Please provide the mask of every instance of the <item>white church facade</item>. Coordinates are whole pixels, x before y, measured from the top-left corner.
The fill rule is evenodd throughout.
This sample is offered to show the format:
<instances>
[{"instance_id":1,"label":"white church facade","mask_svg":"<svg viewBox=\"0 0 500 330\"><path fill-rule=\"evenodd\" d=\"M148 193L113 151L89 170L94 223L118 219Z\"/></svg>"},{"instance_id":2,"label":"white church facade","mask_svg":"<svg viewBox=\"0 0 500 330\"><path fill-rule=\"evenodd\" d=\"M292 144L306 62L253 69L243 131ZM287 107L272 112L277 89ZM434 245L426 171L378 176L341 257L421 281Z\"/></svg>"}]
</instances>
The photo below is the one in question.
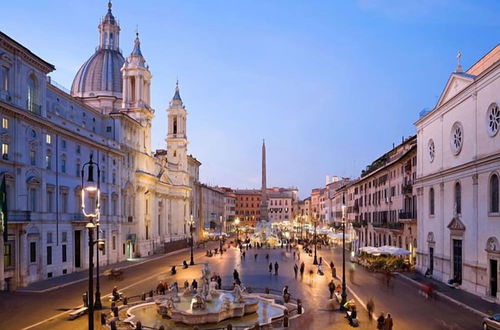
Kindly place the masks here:
<instances>
[{"instance_id":1,"label":"white church facade","mask_svg":"<svg viewBox=\"0 0 500 330\"><path fill-rule=\"evenodd\" d=\"M416 123L418 147L417 162L417 178L416 182L418 210L418 241L417 268L423 273L428 272L436 279L446 282L452 279L459 283L462 289L494 301L499 301L498 286L500 259L500 222L499 199L500 154L500 50L498 45L464 73L459 62L456 71L452 73L438 102L434 109L421 117Z\"/></svg>"},{"instance_id":2,"label":"white church facade","mask_svg":"<svg viewBox=\"0 0 500 330\"><path fill-rule=\"evenodd\" d=\"M81 170L92 154L101 169L101 204L100 235L106 242L104 251L99 252L101 265L112 264L126 259L150 255L157 252L164 252L166 247L178 242L177 246L185 246L189 231L186 223L192 214L196 222L198 215L196 198L193 194L199 181L199 162L188 153L187 114L177 85L168 109L166 149L153 151L151 147L151 126L154 115L150 94L152 76L141 50L137 34L131 54L124 59L119 48L120 28L109 5L108 11L99 24L100 43L95 52L82 66L75 77L69 94L52 83L48 74L56 68L33 53L26 47L0 32L0 103L1 141L0 178L6 178L8 212L7 216L8 228L5 242L0 238L0 251L4 257L0 261L0 289L13 289L33 282L82 270L88 267L88 234L85 228L87 222L80 210Z\"/></svg>"}]
</instances>

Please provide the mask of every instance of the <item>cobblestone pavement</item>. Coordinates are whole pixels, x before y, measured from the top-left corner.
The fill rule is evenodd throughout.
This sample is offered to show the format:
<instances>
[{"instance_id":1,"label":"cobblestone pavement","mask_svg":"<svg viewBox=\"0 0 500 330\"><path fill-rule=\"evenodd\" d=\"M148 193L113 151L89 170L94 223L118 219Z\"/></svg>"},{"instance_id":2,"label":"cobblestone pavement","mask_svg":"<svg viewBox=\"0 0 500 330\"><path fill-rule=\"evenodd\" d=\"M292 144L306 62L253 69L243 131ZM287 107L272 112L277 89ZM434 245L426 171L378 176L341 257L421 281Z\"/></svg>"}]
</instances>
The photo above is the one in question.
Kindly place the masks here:
<instances>
[{"instance_id":1,"label":"cobblestone pavement","mask_svg":"<svg viewBox=\"0 0 500 330\"><path fill-rule=\"evenodd\" d=\"M288 285L292 296L302 299L306 313L291 322L291 329L351 329L342 313L329 310L327 283L332 279L329 267L325 265L325 276L316 275L316 266L312 266L312 258L301 251L301 261L294 260L293 253L280 249L251 249L246 252L246 258L242 260L239 249L230 248L222 257L218 255L208 258L204 256L204 251L196 251L195 258L196 263L209 262L212 271L222 275L222 286L229 286L233 283L232 272L236 268L244 285L255 288L270 288L281 291L284 285ZM394 329L479 329L482 321L478 315L443 300L429 301L419 295L417 287L409 282L397 277L393 279L389 287L385 286L378 275L368 272L358 265L351 265L348 261L347 266L355 268L354 283L348 280L348 298L357 301L360 324L359 329L375 329L375 321L370 322L363 306L369 298L374 298L376 313L383 311L392 313L395 321ZM80 282L45 293L0 293L0 329L20 329L34 325L32 329L86 329L88 320L85 316L73 321L67 321L67 311L81 305L81 293L85 291L86 282ZM169 275L170 264L180 264L184 259L189 261L189 251L156 259L126 270L124 281L113 281L103 278L101 284L103 296L110 293L115 284L128 296L137 295L154 288L160 279L175 280L181 283L185 279L200 278L200 266L191 267L186 270L181 270L173 277ZM322 257L326 265L332 260L337 266L337 276L341 275L341 249L324 249L317 252ZM304 277L295 279L292 265L305 261L306 267ZM269 274L268 264L277 261L280 266L278 275ZM108 299L102 299L105 306L109 308ZM99 315L96 315L96 329L101 328L97 323ZM269 262L264 257L269 253ZM309 276L309 270L313 270L313 274ZM258 258L253 257L257 252Z\"/></svg>"}]
</instances>

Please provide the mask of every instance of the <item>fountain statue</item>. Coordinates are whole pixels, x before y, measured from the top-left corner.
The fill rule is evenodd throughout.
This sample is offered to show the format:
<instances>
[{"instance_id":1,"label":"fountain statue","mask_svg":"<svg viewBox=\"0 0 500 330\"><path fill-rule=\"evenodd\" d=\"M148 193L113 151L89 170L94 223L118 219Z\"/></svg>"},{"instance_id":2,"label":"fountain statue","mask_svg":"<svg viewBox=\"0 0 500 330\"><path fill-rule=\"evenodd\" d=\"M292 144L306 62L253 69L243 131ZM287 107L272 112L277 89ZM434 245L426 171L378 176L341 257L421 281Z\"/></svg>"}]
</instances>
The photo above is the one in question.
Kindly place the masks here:
<instances>
[{"instance_id":1,"label":"fountain statue","mask_svg":"<svg viewBox=\"0 0 500 330\"><path fill-rule=\"evenodd\" d=\"M244 299L242 293L243 291L239 284L235 284L233 291L234 297L234 302L237 303L243 303L244 301Z\"/></svg>"},{"instance_id":2,"label":"fountain statue","mask_svg":"<svg viewBox=\"0 0 500 330\"><path fill-rule=\"evenodd\" d=\"M202 310L206 309L206 302L202 295L198 293L193 298L191 304L191 309L194 310Z\"/></svg>"},{"instance_id":3,"label":"fountain statue","mask_svg":"<svg viewBox=\"0 0 500 330\"><path fill-rule=\"evenodd\" d=\"M210 293L210 275L211 273L208 267L208 263L205 263L205 264L202 270L201 287L200 293L204 300L207 301L211 301L212 297Z\"/></svg>"}]
</instances>

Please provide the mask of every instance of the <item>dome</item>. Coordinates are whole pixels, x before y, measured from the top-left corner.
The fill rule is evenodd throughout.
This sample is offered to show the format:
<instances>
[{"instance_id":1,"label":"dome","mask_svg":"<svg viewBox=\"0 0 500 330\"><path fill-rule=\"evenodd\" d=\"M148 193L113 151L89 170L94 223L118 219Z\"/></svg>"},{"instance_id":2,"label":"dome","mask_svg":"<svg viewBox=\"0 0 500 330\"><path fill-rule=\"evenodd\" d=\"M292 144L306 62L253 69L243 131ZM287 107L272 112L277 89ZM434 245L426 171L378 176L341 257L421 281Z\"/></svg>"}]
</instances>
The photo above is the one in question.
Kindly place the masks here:
<instances>
[{"instance_id":1,"label":"dome","mask_svg":"<svg viewBox=\"0 0 500 330\"><path fill-rule=\"evenodd\" d=\"M84 63L77 73L72 84L71 93L73 96L82 97L105 96L115 96L121 98L122 88L122 76L121 69L124 63L124 59L122 55L118 50L106 48L100 48Z\"/></svg>"}]
</instances>

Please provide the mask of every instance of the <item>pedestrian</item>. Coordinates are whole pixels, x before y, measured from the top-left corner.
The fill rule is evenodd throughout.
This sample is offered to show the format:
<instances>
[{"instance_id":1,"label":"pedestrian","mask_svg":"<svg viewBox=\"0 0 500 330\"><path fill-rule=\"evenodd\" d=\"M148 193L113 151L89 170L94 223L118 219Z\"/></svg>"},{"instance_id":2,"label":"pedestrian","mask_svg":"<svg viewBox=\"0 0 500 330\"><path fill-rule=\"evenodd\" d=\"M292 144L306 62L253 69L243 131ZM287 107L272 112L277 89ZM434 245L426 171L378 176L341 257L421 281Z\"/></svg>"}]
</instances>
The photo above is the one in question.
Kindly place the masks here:
<instances>
[{"instance_id":1,"label":"pedestrian","mask_svg":"<svg viewBox=\"0 0 500 330\"><path fill-rule=\"evenodd\" d=\"M289 293L289 290L288 285L285 285L283 289L283 296L284 296Z\"/></svg>"},{"instance_id":2,"label":"pedestrian","mask_svg":"<svg viewBox=\"0 0 500 330\"><path fill-rule=\"evenodd\" d=\"M334 268L334 264L332 260L330 263L330 268L333 269Z\"/></svg>"},{"instance_id":3,"label":"pedestrian","mask_svg":"<svg viewBox=\"0 0 500 330\"><path fill-rule=\"evenodd\" d=\"M258 255L258 254L254 254L254 259L256 262Z\"/></svg>"},{"instance_id":4,"label":"pedestrian","mask_svg":"<svg viewBox=\"0 0 500 330\"><path fill-rule=\"evenodd\" d=\"M247 258L246 257L246 253L247 252L243 251L243 259Z\"/></svg>"},{"instance_id":5,"label":"pedestrian","mask_svg":"<svg viewBox=\"0 0 500 330\"><path fill-rule=\"evenodd\" d=\"M198 284L196 280L197 279L193 279L192 283L191 285L193 290L197 290Z\"/></svg>"},{"instance_id":6,"label":"pedestrian","mask_svg":"<svg viewBox=\"0 0 500 330\"><path fill-rule=\"evenodd\" d=\"M272 262L270 263L269 264L269 272L271 275L273 267L273 266Z\"/></svg>"},{"instance_id":7,"label":"pedestrian","mask_svg":"<svg viewBox=\"0 0 500 330\"><path fill-rule=\"evenodd\" d=\"M266 254L266 260L269 261L269 254Z\"/></svg>"},{"instance_id":8,"label":"pedestrian","mask_svg":"<svg viewBox=\"0 0 500 330\"><path fill-rule=\"evenodd\" d=\"M297 264L294 265L294 270L295 278L296 280L298 273L298 268Z\"/></svg>"},{"instance_id":9,"label":"pedestrian","mask_svg":"<svg viewBox=\"0 0 500 330\"><path fill-rule=\"evenodd\" d=\"M392 330L393 328L393 320L390 313L387 313L387 317L385 318L384 325L384 330Z\"/></svg>"},{"instance_id":10,"label":"pedestrian","mask_svg":"<svg viewBox=\"0 0 500 330\"><path fill-rule=\"evenodd\" d=\"M222 290L222 280L220 276L218 274L217 279L217 281L216 279L218 285L218 289L221 290Z\"/></svg>"},{"instance_id":11,"label":"pedestrian","mask_svg":"<svg viewBox=\"0 0 500 330\"><path fill-rule=\"evenodd\" d=\"M336 269L334 266L332 269L332 276L333 278L337 278L336 273Z\"/></svg>"},{"instance_id":12,"label":"pedestrian","mask_svg":"<svg viewBox=\"0 0 500 330\"><path fill-rule=\"evenodd\" d=\"M366 306L367 306L368 318L371 323L372 317L372 316L374 309L374 303L372 298L370 298Z\"/></svg>"},{"instance_id":13,"label":"pedestrian","mask_svg":"<svg viewBox=\"0 0 500 330\"><path fill-rule=\"evenodd\" d=\"M303 263L302 261L300 268L300 273L302 279L304 273L305 267L304 261Z\"/></svg>"},{"instance_id":14,"label":"pedestrian","mask_svg":"<svg viewBox=\"0 0 500 330\"><path fill-rule=\"evenodd\" d=\"M235 268L233 272L233 277L235 281L238 279L239 279L239 274L237 270Z\"/></svg>"},{"instance_id":15,"label":"pedestrian","mask_svg":"<svg viewBox=\"0 0 500 330\"><path fill-rule=\"evenodd\" d=\"M320 255L319 262L320 266L322 263L323 259Z\"/></svg>"},{"instance_id":16,"label":"pedestrian","mask_svg":"<svg viewBox=\"0 0 500 330\"><path fill-rule=\"evenodd\" d=\"M322 276L324 275L323 269L323 265L321 264L318 265L317 273Z\"/></svg>"},{"instance_id":17,"label":"pedestrian","mask_svg":"<svg viewBox=\"0 0 500 330\"><path fill-rule=\"evenodd\" d=\"M162 282L161 280L157 286L156 291L159 295L160 294L164 295L165 291L165 287L164 286L163 281Z\"/></svg>"},{"instance_id":18,"label":"pedestrian","mask_svg":"<svg viewBox=\"0 0 500 330\"><path fill-rule=\"evenodd\" d=\"M349 274L350 282L353 283L354 283L354 269L352 268L349 269Z\"/></svg>"},{"instance_id":19,"label":"pedestrian","mask_svg":"<svg viewBox=\"0 0 500 330\"><path fill-rule=\"evenodd\" d=\"M189 282L186 280L184 283L184 289L188 289L189 287Z\"/></svg>"},{"instance_id":20,"label":"pedestrian","mask_svg":"<svg viewBox=\"0 0 500 330\"><path fill-rule=\"evenodd\" d=\"M377 329L380 330L384 330L385 319L384 314L382 311L377 319Z\"/></svg>"},{"instance_id":21,"label":"pedestrian","mask_svg":"<svg viewBox=\"0 0 500 330\"><path fill-rule=\"evenodd\" d=\"M333 279L329 282L328 287L330 294L330 299L333 299L333 295L335 290L335 285Z\"/></svg>"},{"instance_id":22,"label":"pedestrian","mask_svg":"<svg viewBox=\"0 0 500 330\"><path fill-rule=\"evenodd\" d=\"M274 265L275 273L275 275L278 275L278 272L279 266L277 262L277 260Z\"/></svg>"}]
</instances>

